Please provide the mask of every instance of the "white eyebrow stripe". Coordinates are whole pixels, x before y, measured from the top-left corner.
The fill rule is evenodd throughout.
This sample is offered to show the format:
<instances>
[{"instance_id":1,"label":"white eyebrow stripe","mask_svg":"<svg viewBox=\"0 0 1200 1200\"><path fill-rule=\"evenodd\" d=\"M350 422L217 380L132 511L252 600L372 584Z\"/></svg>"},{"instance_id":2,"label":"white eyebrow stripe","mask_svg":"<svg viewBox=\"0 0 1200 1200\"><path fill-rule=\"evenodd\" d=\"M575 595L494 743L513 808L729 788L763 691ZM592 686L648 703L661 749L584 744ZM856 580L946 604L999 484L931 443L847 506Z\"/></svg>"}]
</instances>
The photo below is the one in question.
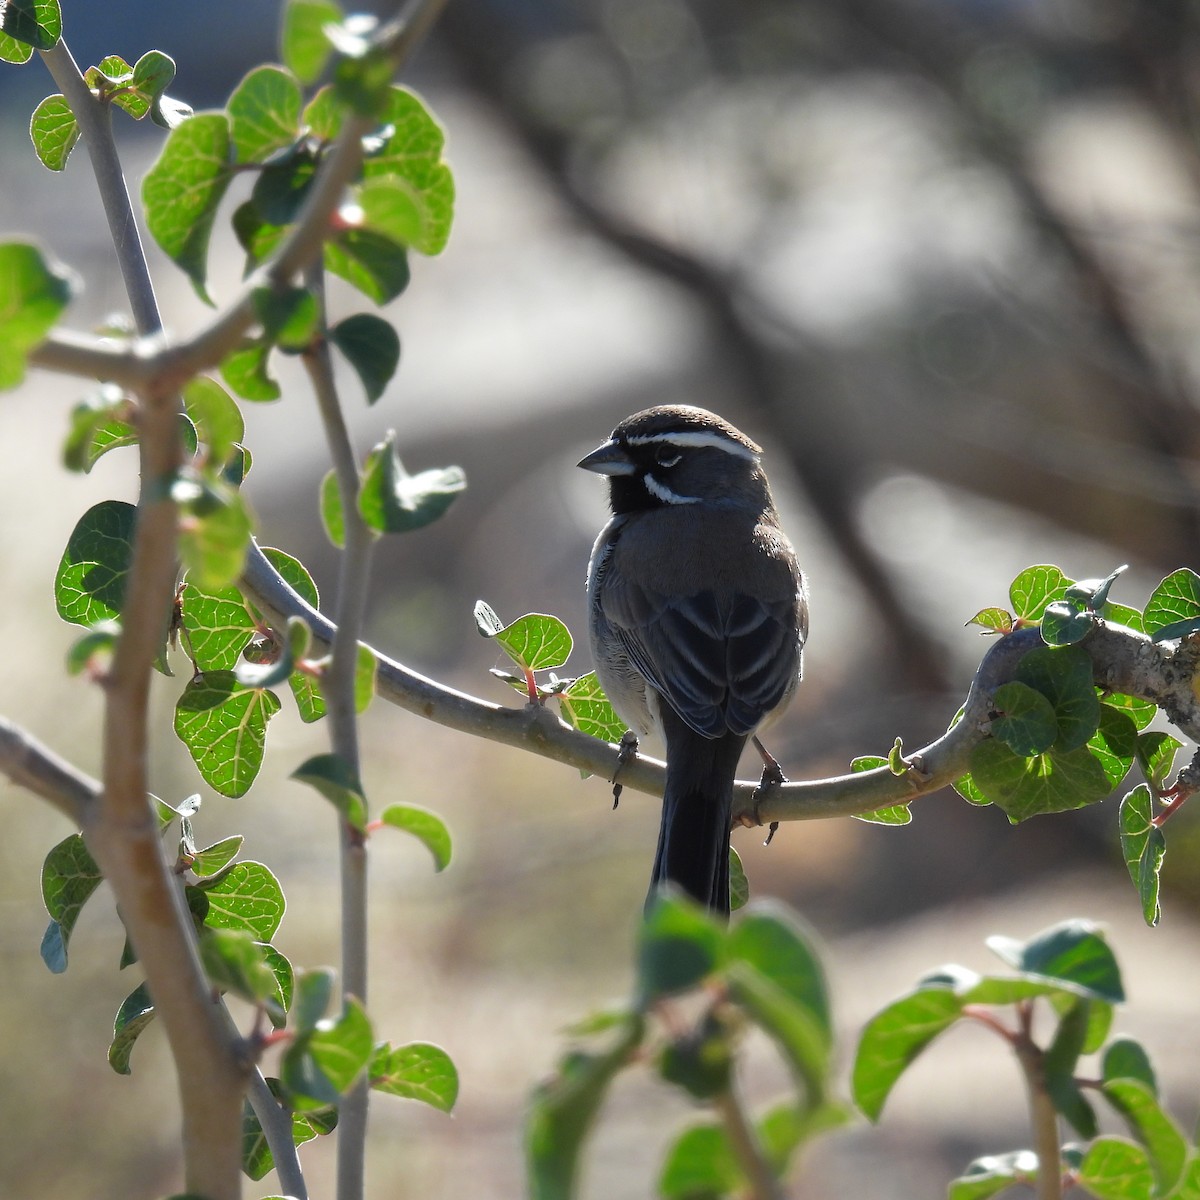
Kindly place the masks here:
<instances>
[{"instance_id":1,"label":"white eyebrow stripe","mask_svg":"<svg viewBox=\"0 0 1200 1200\"><path fill-rule=\"evenodd\" d=\"M647 490L657 498L665 503L676 505L682 505L699 503L701 498L680 495L664 485L648 472L643 475L643 482Z\"/></svg>"},{"instance_id":2,"label":"white eyebrow stripe","mask_svg":"<svg viewBox=\"0 0 1200 1200\"><path fill-rule=\"evenodd\" d=\"M718 449L754 462L758 461L758 455L747 447L721 434L701 431L692 431L628 436L625 441L632 446L649 445L659 443L686 448L707 448Z\"/></svg>"}]
</instances>

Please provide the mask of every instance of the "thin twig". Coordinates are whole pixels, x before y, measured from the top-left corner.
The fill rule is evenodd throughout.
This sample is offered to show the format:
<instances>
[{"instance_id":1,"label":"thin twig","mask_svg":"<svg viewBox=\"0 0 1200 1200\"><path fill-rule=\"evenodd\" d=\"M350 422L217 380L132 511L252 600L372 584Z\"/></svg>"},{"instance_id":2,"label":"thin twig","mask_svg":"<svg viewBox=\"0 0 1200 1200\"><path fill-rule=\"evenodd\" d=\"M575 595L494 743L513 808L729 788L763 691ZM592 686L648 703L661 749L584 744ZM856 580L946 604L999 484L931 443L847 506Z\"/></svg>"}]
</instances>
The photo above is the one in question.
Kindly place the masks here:
<instances>
[{"instance_id":1,"label":"thin twig","mask_svg":"<svg viewBox=\"0 0 1200 1200\"><path fill-rule=\"evenodd\" d=\"M161 319L152 281L111 128L111 106L101 102L91 93L66 43L61 41L51 49L41 52L42 60L64 95L77 122L92 165L137 331L143 336L161 330Z\"/></svg>"},{"instance_id":2,"label":"thin twig","mask_svg":"<svg viewBox=\"0 0 1200 1200\"><path fill-rule=\"evenodd\" d=\"M337 606L338 619L322 684L330 727L331 749L360 781L361 771L355 691L359 636L363 628L373 535L358 512L359 470L335 383L329 341L322 335L302 355L315 394L334 468L343 516L344 544L340 563ZM343 819L339 820L343 994L366 1003L368 975L367 850L362 832ZM337 1173L337 1200L360 1200L364 1189L365 1147L369 1092L365 1076L343 1098L339 1106ZM309 270L306 282L320 303L324 325L323 274L318 264Z\"/></svg>"},{"instance_id":3,"label":"thin twig","mask_svg":"<svg viewBox=\"0 0 1200 1200\"><path fill-rule=\"evenodd\" d=\"M1016 1041L1017 1056L1025 1079L1034 1148L1038 1161L1038 1167L1035 1191L1037 1200L1062 1200L1062 1175L1057 1111L1045 1085L1043 1051L1025 1035Z\"/></svg>"},{"instance_id":4,"label":"thin twig","mask_svg":"<svg viewBox=\"0 0 1200 1200\"><path fill-rule=\"evenodd\" d=\"M730 1086L715 1097L714 1106L721 1120L735 1157L750 1185L749 1200L783 1200L783 1191L767 1160L760 1141L731 1082Z\"/></svg>"}]
</instances>

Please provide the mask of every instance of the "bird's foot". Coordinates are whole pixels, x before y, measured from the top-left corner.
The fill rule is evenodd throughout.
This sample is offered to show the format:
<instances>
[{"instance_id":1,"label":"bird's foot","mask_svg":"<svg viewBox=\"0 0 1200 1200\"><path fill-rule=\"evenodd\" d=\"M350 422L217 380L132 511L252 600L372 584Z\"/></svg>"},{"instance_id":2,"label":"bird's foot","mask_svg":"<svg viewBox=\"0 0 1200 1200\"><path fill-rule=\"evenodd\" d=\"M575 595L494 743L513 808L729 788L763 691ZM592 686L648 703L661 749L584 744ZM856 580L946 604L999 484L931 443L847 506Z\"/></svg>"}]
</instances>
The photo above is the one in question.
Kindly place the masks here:
<instances>
[{"instance_id":1,"label":"bird's foot","mask_svg":"<svg viewBox=\"0 0 1200 1200\"><path fill-rule=\"evenodd\" d=\"M759 812L761 801L774 789L787 782L787 778L783 772L779 762L767 750L758 737L753 736L753 743L763 760L764 765L759 784L754 794L753 814L756 825L761 826L762 822ZM764 844L769 846L779 826L778 820L770 823L768 834Z\"/></svg>"},{"instance_id":2,"label":"bird's foot","mask_svg":"<svg viewBox=\"0 0 1200 1200\"><path fill-rule=\"evenodd\" d=\"M617 766L611 779L614 811L618 806L619 799L623 789L623 785L618 780L622 770L636 759L639 745L638 738L631 730L627 729L623 734L619 744Z\"/></svg>"}]
</instances>

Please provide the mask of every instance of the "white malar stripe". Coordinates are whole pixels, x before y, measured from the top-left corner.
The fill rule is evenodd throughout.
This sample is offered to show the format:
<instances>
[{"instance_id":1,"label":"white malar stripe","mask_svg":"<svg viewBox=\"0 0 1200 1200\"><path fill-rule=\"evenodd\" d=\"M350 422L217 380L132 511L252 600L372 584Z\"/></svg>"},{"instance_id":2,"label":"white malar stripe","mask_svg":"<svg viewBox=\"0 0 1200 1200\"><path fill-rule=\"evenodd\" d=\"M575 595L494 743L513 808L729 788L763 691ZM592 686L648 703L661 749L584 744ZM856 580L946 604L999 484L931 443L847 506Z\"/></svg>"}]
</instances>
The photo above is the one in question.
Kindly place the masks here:
<instances>
[{"instance_id":1,"label":"white malar stripe","mask_svg":"<svg viewBox=\"0 0 1200 1200\"><path fill-rule=\"evenodd\" d=\"M635 446L648 445L659 443L686 448L709 448L718 449L757 463L759 456L747 447L729 438L723 434L699 431L667 433L628 436L626 440L628 445Z\"/></svg>"},{"instance_id":2,"label":"white malar stripe","mask_svg":"<svg viewBox=\"0 0 1200 1200\"><path fill-rule=\"evenodd\" d=\"M648 472L642 478L647 491L665 503L676 505L686 505L700 502L700 498L679 495L664 485Z\"/></svg>"}]
</instances>

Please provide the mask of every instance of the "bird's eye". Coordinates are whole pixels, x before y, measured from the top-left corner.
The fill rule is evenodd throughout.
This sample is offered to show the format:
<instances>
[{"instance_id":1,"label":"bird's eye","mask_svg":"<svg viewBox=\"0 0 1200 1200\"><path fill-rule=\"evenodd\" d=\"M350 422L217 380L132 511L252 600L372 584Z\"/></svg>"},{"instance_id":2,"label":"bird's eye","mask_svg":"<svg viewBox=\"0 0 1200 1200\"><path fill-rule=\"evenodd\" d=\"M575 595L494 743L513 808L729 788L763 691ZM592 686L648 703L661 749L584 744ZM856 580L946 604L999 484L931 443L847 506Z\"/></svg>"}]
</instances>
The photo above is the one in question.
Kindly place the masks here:
<instances>
[{"instance_id":1,"label":"bird's eye","mask_svg":"<svg viewBox=\"0 0 1200 1200\"><path fill-rule=\"evenodd\" d=\"M678 464L682 457L678 452L668 448L664 448L657 451L655 457L656 464L661 468L668 469L673 467Z\"/></svg>"}]
</instances>

